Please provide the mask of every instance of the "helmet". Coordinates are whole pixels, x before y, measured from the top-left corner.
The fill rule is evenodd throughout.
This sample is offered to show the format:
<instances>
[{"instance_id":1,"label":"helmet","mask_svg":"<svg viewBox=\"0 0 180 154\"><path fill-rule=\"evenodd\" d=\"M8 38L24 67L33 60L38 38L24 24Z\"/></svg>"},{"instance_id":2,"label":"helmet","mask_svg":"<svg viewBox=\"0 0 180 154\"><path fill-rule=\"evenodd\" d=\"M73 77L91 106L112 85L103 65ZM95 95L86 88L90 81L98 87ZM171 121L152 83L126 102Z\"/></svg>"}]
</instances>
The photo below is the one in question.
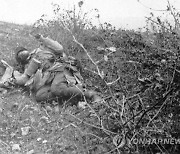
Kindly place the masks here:
<instances>
[{"instance_id":1,"label":"helmet","mask_svg":"<svg viewBox=\"0 0 180 154\"><path fill-rule=\"evenodd\" d=\"M20 64L27 64L29 61L30 53L26 48L22 47L17 47L15 51L15 57L16 61Z\"/></svg>"}]
</instances>

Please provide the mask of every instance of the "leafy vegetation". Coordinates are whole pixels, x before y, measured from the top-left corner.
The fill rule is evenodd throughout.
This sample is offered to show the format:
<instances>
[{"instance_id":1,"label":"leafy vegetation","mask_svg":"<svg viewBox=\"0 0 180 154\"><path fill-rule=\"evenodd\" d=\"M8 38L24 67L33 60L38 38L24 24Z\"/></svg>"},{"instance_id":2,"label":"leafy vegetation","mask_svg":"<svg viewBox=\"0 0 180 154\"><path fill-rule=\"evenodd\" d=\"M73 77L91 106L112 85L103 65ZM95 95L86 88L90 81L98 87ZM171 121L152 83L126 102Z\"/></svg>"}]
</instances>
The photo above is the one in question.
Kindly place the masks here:
<instances>
[{"instance_id":1,"label":"leafy vegetation","mask_svg":"<svg viewBox=\"0 0 180 154\"><path fill-rule=\"evenodd\" d=\"M99 102L79 102L78 106L62 105L58 105L57 102L46 102L42 105L33 101L33 97L29 96L24 89L12 90L8 93L1 96L1 120L0 129L1 133L0 138L1 153L35 153L91 153L89 154L112 153L179 153L179 143L175 144L164 144L160 143L148 144L136 144L132 141L139 139L179 139L180 134L179 125L179 114L180 107L179 102L180 96L179 89L180 65L179 54L180 46L179 23L179 13L169 3L166 12L172 14L175 25L160 17L156 17L152 14L147 19L146 31L140 31L117 29L108 23L100 24L100 16L97 9L88 12L83 12L83 1L81 1L71 10L63 10L59 5L53 4L55 17L51 20L47 20L45 15L31 27L4 23L0 23L0 35L1 44L0 46L2 58L13 64L14 55L13 51L17 44L21 44L31 50L39 46L31 36L35 33L40 33L60 42L64 47L67 54L74 56L80 60L83 66L83 75L87 88L96 90L104 98ZM95 13L95 17L99 22L100 27L94 26L91 21L92 11Z\"/></svg>"}]
</instances>

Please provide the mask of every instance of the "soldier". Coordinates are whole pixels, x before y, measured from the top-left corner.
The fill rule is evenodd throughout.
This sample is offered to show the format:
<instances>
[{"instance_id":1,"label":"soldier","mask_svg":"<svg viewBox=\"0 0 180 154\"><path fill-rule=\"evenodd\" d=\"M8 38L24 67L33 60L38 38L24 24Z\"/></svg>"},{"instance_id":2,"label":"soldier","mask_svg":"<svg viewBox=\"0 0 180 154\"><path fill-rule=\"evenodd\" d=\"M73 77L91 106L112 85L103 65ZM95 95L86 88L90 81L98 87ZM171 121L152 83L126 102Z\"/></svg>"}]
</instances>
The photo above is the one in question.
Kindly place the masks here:
<instances>
[{"instance_id":1,"label":"soldier","mask_svg":"<svg viewBox=\"0 0 180 154\"><path fill-rule=\"evenodd\" d=\"M31 52L26 49L27 48L21 47L17 47L15 51L15 57L18 63L26 68L23 74L19 74L16 70L15 75L16 83L19 85L24 85L31 76L36 73L36 72L39 68L44 70L43 71L52 66L57 56L61 56L63 49L62 44L61 46L58 42L51 39L47 37L47 38L44 37L38 34L34 37L40 42L40 47L36 49Z\"/></svg>"},{"instance_id":2,"label":"soldier","mask_svg":"<svg viewBox=\"0 0 180 154\"><path fill-rule=\"evenodd\" d=\"M101 98L94 91L86 90L83 86L83 79L80 73L81 71L81 66L79 61L75 58L66 56L63 51L63 47L56 41L49 38L45 38L39 34L34 37L41 43L39 48L31 52L30 52L25 48L19 46L16 50L16 59L18 63L24 66L24 73L20 73L19 71L13 71L14 84L25 86L28 86L35 95L35 99L39 102L47 100L52 100L58 98L63 101L73 100L74 102L76 99L76 102L84 98L89 99L93 101L97 101Z\"/></svg>"}]
</instances>

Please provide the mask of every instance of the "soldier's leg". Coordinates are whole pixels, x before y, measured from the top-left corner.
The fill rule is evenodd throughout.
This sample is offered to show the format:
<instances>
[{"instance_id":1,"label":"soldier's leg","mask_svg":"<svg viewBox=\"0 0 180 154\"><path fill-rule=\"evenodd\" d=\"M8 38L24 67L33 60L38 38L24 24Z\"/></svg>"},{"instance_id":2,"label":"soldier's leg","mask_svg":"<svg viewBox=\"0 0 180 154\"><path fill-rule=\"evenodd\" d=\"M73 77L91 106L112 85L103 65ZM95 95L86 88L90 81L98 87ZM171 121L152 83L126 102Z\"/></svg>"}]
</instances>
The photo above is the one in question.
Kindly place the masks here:
<instances>
[{"instance_id":1,"label":"soldier's leg","mask_svg":"<svg viewBox=\"0 0 180 154\"><path fill-rule=\"evenodd\" d=\"M82 98L83 94L82 96L82 92L81 89L74 86L68 86L68 85L65 78L63 73L60 73L56 75L53 81L51 86L51 90L54 95L68 100L68 99L79 98L79 99Z\"/></svg>"},{"instance_id":2,"label":"soldier's leg","mask_svg":"<svg viewBox=\"0 0 180 154\"><path fill-rule=\"evenodd\" d=\"M9 82L12 78L13 71L14 71L13 67L10 66L6 61L2 60L0 61L2 62L0 62L2 66L0 67L2 67L1 74L2 72L1 76L2 75L0 79L0 87L3 88L8 88L9 86Z\"/></svg>"},{"instance_id":3,"label":"soldier's leg","mask_svg":"<svg viewBox=\"0 0 180 154\"><path fill-rule=\"evenodd\" d=\"M39 102L50 100L54 97L53 96L51 90L51 86L48 85L46 86L41 87L36 93L35 96L36 101Z\"/></svg>"},{"instance_id":4,"label":"soldier's leg","mask_svg":"<svg viewBox=\"0 0 180 154\"><path fill-rule=\"evenodd\" d=\"M54 79L51 86L51 90L54 95L62 98L65 100L76 99L80 100L84 98L82 97L85 96L87 100L97 101L101 100L100 96L98 96L97 92L91 90L87 90L84 92L83 93L83 89L81 85L73 86L68 86L66 82L66 80L63 73L59 73L61 74L57 74Z\"/></svg>"}]
</instances>

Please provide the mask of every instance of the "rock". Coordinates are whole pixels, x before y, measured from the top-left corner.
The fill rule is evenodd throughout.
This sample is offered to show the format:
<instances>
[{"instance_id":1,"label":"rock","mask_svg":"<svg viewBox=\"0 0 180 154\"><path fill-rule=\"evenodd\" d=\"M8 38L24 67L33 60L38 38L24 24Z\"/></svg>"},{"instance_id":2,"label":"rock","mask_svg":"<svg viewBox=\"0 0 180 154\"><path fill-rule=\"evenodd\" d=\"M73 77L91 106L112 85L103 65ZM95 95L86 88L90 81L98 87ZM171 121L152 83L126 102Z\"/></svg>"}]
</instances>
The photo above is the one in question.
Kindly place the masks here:
<instances>
[{"instance_id":1,"label":"rock","mask_svg":"<svg viewBox=\"0 0 180 154\"><path fill-rule=\"evenodd\" d=\"M44 122L45 123L49 123L50 122L48 117L44 116L43 115L40 119L40 121Z\"/></svg>"},{"instance_id":2,"label":"rock","mask_svg":"<svg viewBox=\"0 0 180 154\"><path fill-rule=\"evenodd\" d=\"M86 102L78 102L78 107L84 109L86 108L87 104Z\"/></svg>"},{"instance_id":3,"label":"rock","mask_svg":"<svg viewBox=\"0 0 180 154\"><path fill-rule=\"evenodd\" d=\"M13 116L12 112L8 111L7 110L6 114L8 118L12 118Z\"/></svg>"},{"instance_id":4,"label":"rock","mask_svg":"<svg viewBox=\"0 0 180 154\"><path fill-rule=\"evenodd\" d=\"M12 138L17 134L13 132L10 134L11 138Z\"/></svg>"},{"instance_id":5,"label":"rock","mask_svg":"<svg viewBox=\"0 0 180 154\"><path fill-rule=\"evenodd\" d=\"M43 138L37 138L37 141L39 141Z\"/></svg>"},{"instance_id":6,"label":"rock","mask_svg":"<svg viewBox=\"0 0 180 154\"><path fill-rule=\"evenodd\" d=\"M21 149L19 144L13 144L12 147L12 151L20 151Z\"/></svg>"},{"instance_id":7,"label":"rock","mask_svg":"<svg viewBox=\"0 0 180 154\"><path fill-rule=\"evenodd\" d=\"M47 142L47 140L43 140L43 142L41 143L46 144Z\"/></svg>"},{"instance_id":8,"label":"rock","mask_svg":"<svg viewBox=\"0 0 180 154\"><path fill-rule=\"evenodd\" d=\"M24 136L28 134L31 127L27 126L29 127L22 127L21 129L23 137Z\"/></svg>"},{"instance_id":9,"label":"rock","mask_svg":"<svg viewBox=\"0 0 180 154\"><path fill-rule=\"evenodd\" d=\"M164 58L163 60L162 58L161 63L165 64L167 62Z\"/></svg>"}]
</instances>

